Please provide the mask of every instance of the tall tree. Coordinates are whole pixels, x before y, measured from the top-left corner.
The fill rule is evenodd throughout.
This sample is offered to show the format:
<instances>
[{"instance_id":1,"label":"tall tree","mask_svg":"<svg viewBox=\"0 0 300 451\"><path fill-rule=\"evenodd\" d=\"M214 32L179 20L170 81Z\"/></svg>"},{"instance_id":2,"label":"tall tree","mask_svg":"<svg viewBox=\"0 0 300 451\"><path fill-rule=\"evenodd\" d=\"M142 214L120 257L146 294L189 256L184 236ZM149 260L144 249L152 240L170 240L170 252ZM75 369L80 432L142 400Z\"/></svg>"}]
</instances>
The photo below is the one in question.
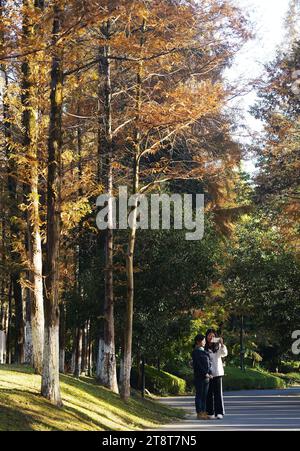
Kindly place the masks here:
<instances>
[{"instance_id":1,"label":"tall tree","mask_svg":"<svg viewBox=\"0 0 300 451\"><path fill-rule=\"evenodd\" d=\"M105 241L105 285L103 338L102 336L99 341L99 349L97 365L97 376L103 385L118 393L117 374L116 368L115 345L114 312L113 263L114 247L113 234L113 223L112 200L108 200L108 216L109 226L106 232ZM102 49L103 55L99 66L100 74L104 77L102 96L104 105L103 118L103 136L101 142L101 149L98 156L105 162L105 167L103 175L105 180L105 188L109 197L113 197L113 147L112 124L112 100L111 61L109 57L111 50L110 42L112 31L111 19L108 19L102 27L101 32L104 38L105 44Z\"/></svg>"},{"instance_id":2,"label":"tall tree","mask_svg":"<svg viewBox=\"0 0 300 451\"><path fill-rule=\"evenodd\" d=\"M3 128L5 155L7 174L8 211L9 215L9 252L11 259L11 276L12 292L14 300L15 318L15 348L14 359L16 363L24 363L25 355L25 339L23 297L21 282L23 266L22 257L22 243L24 237L22 233L22 214L19 207L20 201L22 197L22 186L18 180L19 174L17 160L18 153L17 149L18 145L19 131L17 127L14 123L14 116L11 110L10 97L9 69L7 64L3 60L1 66L3 81ZM5 20L3 20L1 28L1 43L0 43L2 54L5 53L6 45L9 45L10 39L7 24L5 27ZM1 1L1 17L6 19L11 26L12 21L12 17L9 17L9 11L7 2Z\"/></svg>"},{"instance_id":3,"label":"tall tree","mask_svg":"<svg viewBox=\"0 0 300 451\"><path fill-rule=\"evenodd\" d=\"M230 6L223 9L215 2L209 2L199 6L191 2L144 2L136 2L130 14L131 22L128 34L132 42L129 52L128 61L133 61L134 76L129 89L136 93L134 99L128 107L133 125L130 130L125 131L131 135L123 138L130 150L131 193L135 195L135 201L129 213L130 229L126 259L127 281L127 307L123 353L121 369L121 395L126 400L130 395L130 378L132 355L132 336L134 305L134 253L136 237L139 195L147 193L151 190L172 180L200 179L211 176L216 172L214 154L210 151L206 152L195 144L193 149L189 146L183 158L178 154L180 140L184 140L186 136L192 136L198 126L199 136L212 127L208 125L209 119L220 112L220 107L225 100L225 95L220 83L212 83L213 77L220 76L220 72L230 55L236 51L236 44L229 43L226 50L220 48L220 43L217 34L221 31L225 36L228 31L218 29L214 19L215 15L221 14L229 20L231 32L239 37L243 42L243 25L238 31L231 23L233 17L241 25L239 12Z\"/></svg>"},{"instance_id":4,"label":"tall tree","mask_svg":"<svg viewBox=\"0 0 300 451\"><path fill-rule=\"evenodd\" d=\"M42 395L58 406L62 405L59 380L59 289L58 285L59 281L59 250L61 227L61 163L62 141L62 116L63 94L63 81L62 50L57 41L62 30L63 12L62 6L59 1L54 1L54 7L53 28L52 32L53 48L53 55L51 75L51 85L50 104L51 102L48 147L48 174L47 205L47 248L45 273L46 277L45 288L45 335L42 380Z\"/></svg>"},{"instance_id":5,"label":"tall tree","mask_svg":"<svg viewBox=\"0 0 300 451\"><path fill-rule=\"evenodd\" d=\"M127 296L126 313L124 337L122 362L120 378L121 382L121 392L122 398L126 400L130 397L130 380L132 361L132 340L133 322L134 290L134 256L137 227L137 218L138 196L140 185L139 178L140 174L141 142L140 120L142 104L143 67L143 49L145 41L146 26L146 19L143 19L140 28L140 53L139 55L140 61L137 66L136 85L136 94L135 117L134 128L135 126L133 166L132 194L136 196L134 204L131 208L130 217L131 215L131 227L129 233L128 245L126 257L127 289Z\"/></svg>"},{"instance_id":6,"label":"tall tree","mask_svg":"<svg viewBox=\"0 0 300 451\"><path fill-rule=\"evenodd\" d=\"M28 163L27 167L29 175L28 200L28 214L30 267L31 297L30 309L31 315L32 345L33 349L33 365L36 372L41 374L42 369L44 338L44 318L42 264L42 244L40 226L39 199L39 168L37 138L38 132L37 120L38 116L37 93L36 88L38 67L31 54L25 58L22 67L23 81L22 85L23 91L22 98L23 110L24 150ZM23 24L24 48L31 48L36 38L36 32L37 26L33 19L38 20L35 9L43 9L43 0L23 0Z\"/></svg>"}]
</instances>

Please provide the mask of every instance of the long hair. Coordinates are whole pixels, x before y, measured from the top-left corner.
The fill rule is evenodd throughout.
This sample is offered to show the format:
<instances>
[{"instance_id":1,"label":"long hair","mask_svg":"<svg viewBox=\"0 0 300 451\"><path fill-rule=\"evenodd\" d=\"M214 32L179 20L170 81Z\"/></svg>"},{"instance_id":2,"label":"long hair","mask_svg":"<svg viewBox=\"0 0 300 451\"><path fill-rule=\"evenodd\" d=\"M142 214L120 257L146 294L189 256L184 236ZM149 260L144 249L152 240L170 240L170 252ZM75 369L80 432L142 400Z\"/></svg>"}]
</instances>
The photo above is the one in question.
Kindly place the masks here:
<instances>
[{"instance_id":1,"label":"long hair","mask_svg":"<svg viewBox=\"0 0 300 451\"><path fill-rule=\"evenodd\" d=\"M206 341L205 350L207 351L209 350L215 353L219 350L219 343L209 343L208 341L208 337L212 332L217 338L217 332L215 331L216 330L211 328L207 330L205 335Z\"/></svg>"}]
</instances>

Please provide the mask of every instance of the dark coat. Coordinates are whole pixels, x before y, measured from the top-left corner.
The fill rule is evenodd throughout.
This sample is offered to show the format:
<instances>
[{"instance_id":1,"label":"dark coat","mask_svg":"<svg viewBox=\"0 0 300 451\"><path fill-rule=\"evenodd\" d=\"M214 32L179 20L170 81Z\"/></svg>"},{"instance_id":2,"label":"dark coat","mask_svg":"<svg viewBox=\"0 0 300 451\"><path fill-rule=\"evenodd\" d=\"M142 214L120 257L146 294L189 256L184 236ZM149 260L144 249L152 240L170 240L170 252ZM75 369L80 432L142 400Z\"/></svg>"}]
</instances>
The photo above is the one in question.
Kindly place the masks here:
<instances>
[{"instance_id":1,"label":"dark coat","mask_svg":"<svg viewBox=\"0 0 300 451\"><path fill-rule=\"evenodd\" d=\"M192 353L193 365L195 379L203 379L205 378L207 374L211 374L211 364L208 352L204 350L199 348L195 348Z\"/></svg>"}]
</instances>

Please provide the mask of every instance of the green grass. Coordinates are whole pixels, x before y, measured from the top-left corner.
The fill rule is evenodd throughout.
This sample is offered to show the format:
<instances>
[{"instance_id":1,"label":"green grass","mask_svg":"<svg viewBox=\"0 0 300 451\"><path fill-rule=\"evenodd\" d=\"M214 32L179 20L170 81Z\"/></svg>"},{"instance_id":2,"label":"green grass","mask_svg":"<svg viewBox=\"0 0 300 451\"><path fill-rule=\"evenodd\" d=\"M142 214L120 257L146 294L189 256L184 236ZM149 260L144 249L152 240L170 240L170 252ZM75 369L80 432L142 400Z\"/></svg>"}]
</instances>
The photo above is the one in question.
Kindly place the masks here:
<instances>
[{"instance_id":1,"label":"green grass","mask_svg":"<svg viewBox=\"0 0 300 451\"><path fill-rule=\"evenodd\" d=\"M39 395L40 385L40 376L34 375L32 369L28 367L0 365L0 431L30 431L35 430L52 431L67 431L136 430L151 428L163 423L169 423L184 416L183 411L168 408L148 399L143 400L137 393L126 403L121 400L119 396L100 386L91 378L76 379L70 376L61 376L61 385L64 407L60 409L55 407Z\"/></svg>"},{"instance_id":2,"label":"green grass","mask_svg":"<svg viewBox=\"0 0 300 451\"><path fill-rule=\"evenodd\" d=\"M232 367L225 367L225 376L223 380L224 386L224 390L234 390L267 389L282 389L286 387L285 381L277 376L267 372L260 369L248 368L243 372L238 368Z\"/></svg>"}]
</instances>

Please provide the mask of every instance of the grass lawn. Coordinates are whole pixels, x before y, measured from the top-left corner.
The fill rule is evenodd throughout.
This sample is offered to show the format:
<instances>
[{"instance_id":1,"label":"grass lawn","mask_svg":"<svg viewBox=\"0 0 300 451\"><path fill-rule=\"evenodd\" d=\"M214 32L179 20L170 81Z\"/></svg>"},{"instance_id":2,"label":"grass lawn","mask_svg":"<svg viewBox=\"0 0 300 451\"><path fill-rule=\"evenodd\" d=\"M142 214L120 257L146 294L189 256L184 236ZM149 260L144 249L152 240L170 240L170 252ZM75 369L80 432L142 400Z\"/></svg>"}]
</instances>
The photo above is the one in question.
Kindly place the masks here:
<instances>
[{"instance_id":1,"label":"grass lawn","mask_svg":"<svg viewBox=\"0 0 300 451\"><path fill-rule=\"evenodd\" d=\"M260 369L250 368L245 369L245 371L242 371L238 368L229 366L225 367L224 388L226 390L234 390L277 389L282 389L286 387L286 384L284 380L272 374L267 372Z\"/></svg>"},{"instance_id":2,"label":"grass lawn","mask_svg":"<svg viewBox=\"0 0 300 451\"><path fill-rule=\"evenodd\" d=\"M60 409L52 405L39 395L41 376L34 375L31 368L24 366L12 366L0 365L0 431L19 431L44 430L74 431L78 430L89 431L114 430L138 430L146 428L151 428L163 423L169 423L184 416L183 411L168 408L148 399L144 400L137 394L125 404L117 395L98 385L92 378L86 378L76 379L71 376L61 376L61 385L64 407Z\"/></svg>"}]
</instances>

